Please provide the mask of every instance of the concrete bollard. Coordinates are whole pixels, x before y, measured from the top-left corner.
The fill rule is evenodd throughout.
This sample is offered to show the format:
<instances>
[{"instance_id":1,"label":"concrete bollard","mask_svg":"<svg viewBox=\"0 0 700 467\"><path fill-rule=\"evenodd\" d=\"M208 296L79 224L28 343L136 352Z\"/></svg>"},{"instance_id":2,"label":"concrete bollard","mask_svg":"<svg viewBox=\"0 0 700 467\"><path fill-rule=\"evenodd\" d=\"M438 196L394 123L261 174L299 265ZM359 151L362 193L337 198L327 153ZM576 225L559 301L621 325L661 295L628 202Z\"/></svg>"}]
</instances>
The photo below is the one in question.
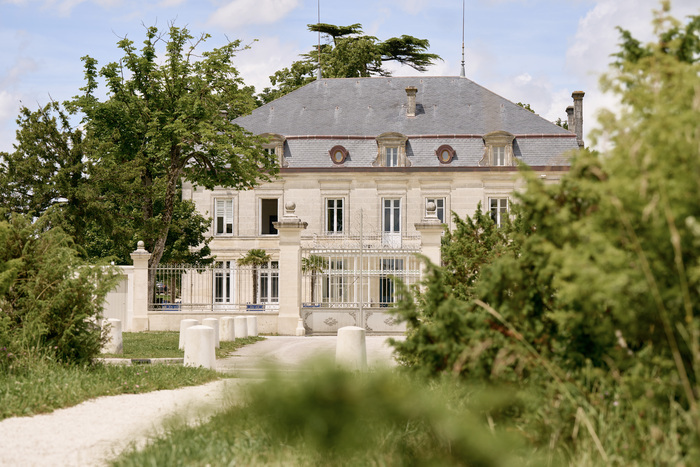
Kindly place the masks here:
<instances>
[{"instance_id":1,"label":"concrete bollard","mask_svg":"<svg viewBox=\"0 0 700 467\"><path fill-rule=\"evenodd\" d=\"M179 342L179 349L182 350L185 348L185 334L186 329L192 326L198 325L200 323L194 319L184 319L180 321Z\"/></svg>"},{"instance_id":2,"label":"concrete bollard","mask_svg":"<svg viewBox=\"0 0 700 467\"><path fill-rule=\"evenodd\" d=\"M247 325L247 331L248 337L253 337L258 335L257 326L257 317L255 316L248 316L246 317Z\"/></svg>"},{"instance_id":3,"label":"concrete bollard","mask_svg":"<svg viewBox=\"0 0 700 467\"><path fill-rule=\"evenodd\" d=\"M103 326L109 326L107 341L104 346L102 351L105 353L116 354L123 354L123 346L122 325L121 320L111 318L103 321Z\"/></svg>"},{"instance_id":4,"label":"concrete bollard","mask_svg":"<svg viewBox=\"0 0 700 467\"><path fill-rule=\"evenodd\" d=\"M206 318L202 320L202 325L212 327L214 330L214 343L216 348L220 348L219 320L215 318Z\"/></svg>"},{"instance_id":5,"label":"concrete bollard","mask_svg":"<svg viewBox=\"0 0 700 467\"><path fill-rule=\"evenodd\" d=\"M234 319L234 328L235 338L244 338L248 337L247 329L247 318L244 316L236 316Z\"/></svg>"},{"instance_id":6,"label":"concrete bollard","mask_svg":"<svg viewBox=\"0 0 700 467\"><path fill-rule=\"evenodd\" d=\"M202 367L210 369L214 368L216 360L214 342L214 329L209 326L199 325L195 325L186 329L184 360L183 366Z\"/></svg>"},{"instance_id":7,"label":"concrete bollard","mask_svg":"<svg viewBox=\"0 0 700 467\"><path fill-rule=\"evenodd\" d=\"M336 364L350 370L363 371L367 371L366 338L365 340L366 332L364 328L353 326L338 328L336 352Z\"/></svg>"},{"instance_id":8,"label":"concrete bollard","mask_svg":"<svg viewBox=\"0 0 700 467\"><path fill-rule=\"evenodd\" d=\"M295 331L296 336L305 336L306 332L303 321L303 319L299 318L298 321Z\"/></svg>"},{"instance_id":9,"label":"concrete bollard","mask_svg":"<svg viewBox=\"0 0 700 467\"><path fill-rule=\"evenodd\" d=\"M229 341L234 341L235 337L234 317L229 316L225 316L220 319L220 342Z\"/></svg>"}]
</instances>

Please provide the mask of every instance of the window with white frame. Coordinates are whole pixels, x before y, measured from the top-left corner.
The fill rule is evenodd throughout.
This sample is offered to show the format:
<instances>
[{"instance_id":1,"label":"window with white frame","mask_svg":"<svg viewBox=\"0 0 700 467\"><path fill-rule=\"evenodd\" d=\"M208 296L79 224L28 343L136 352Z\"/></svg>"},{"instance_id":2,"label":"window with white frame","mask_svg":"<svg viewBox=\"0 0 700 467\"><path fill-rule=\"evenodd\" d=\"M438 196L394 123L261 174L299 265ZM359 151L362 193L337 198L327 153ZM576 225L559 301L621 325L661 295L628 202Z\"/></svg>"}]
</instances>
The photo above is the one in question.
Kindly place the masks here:
<instances>
[{"instance_id":1,"label":"window with white frame","mask_svg":"<svg viewBox=\"0 0 700 467\"><path fill-rule=\"evenodd\" d=\"M259 284L258 288L259 298L259 303L279 303L279 261L271 261L267 264L265 264L260 267L258 277Z\"/></svg>"},{"instance_id":2,"label":"window with white frame","mask_svg":"<svg viewBox=\"0 0 700 467\"><path fill-rule=\"evenodd\" d=\"M379 287L379 298L380 306L385 307L396 302L394 276L399 275L403 271L404 267L403 259L397 258L387 258L381 260L381 272Z\"/></svg>"},{"instance_id":3,"label":"window with white frame","mask_svg":"<svg viewBox=\"0 0 700 467\"><path fill-rule=\"evenodd\" d=\"M435 205L436 209L436 214L439 220L443 223L445 223L445 198L426 198L426 210L425 215L427 216L428 212L427 211L428 204L432 201Z\"/></svg>"},{"instance_id":4,"label":"window with white frame","mask_svg":"<svg viewBox=\"0 0 700 467\"><path fill-rule=\"evenodd\" d=\"M386 147L385 150L385 167L398 167L398 147Z\"/></svg>"},{"instance_id":5,"label":"window with white frame","mask_svg":"<svg viewBox=\"0 0 700 467\"><path fill-rule=\"evenodd\" d=\"M509 202L508 198L489 198L490 211L492 219L496 225L501 226L503 221L507 218L508 214L509 206Z\"/></svg>"},{"instance_id":6,"label":"window with white frame","mask_svg":"<svg viewBox=\"0 0 700 467\"><path fill-rule=\"evenodd\" d=\"M217 198L215 201L215 235L233 235L233 199L225 199Z\"/></svg>"},{"instance_id":7,"label":"window with white frame","mask_svg":"<svg viewBox=\"0 0 700 467\"><path fill-rule=\"evenodd\" d=\"M325 213L326 217L326 233L333 234L342 233L344 229L343 217L344 213L344 198L330 198L326 200L326 209Z\"/></svg>"},{"instance_id":8,"label":"window with white frame","mask_svg":"<svg viewBox=\"0 0 700 467\"><path fill-rule=\"evenodd\" d=\"M397 248L401 246L401 198L384 198L382 201L382 241L384 245L394 248Z\"/></svg>"},{"instance_id":9,"label":"window with white frame","mask_svg":"<svg viewBox=\"0 0 700 467\"><path fill-rule=\"evenodd\" d=\"M325 272L325 277L323 283L323 303L341 303L344 299L344 288L345 284L344 277L344 261L340 258L330 258L328 262L328 268Z\"/></svg>"},{"instance_id":10,"label":"window with white frame","mask_svg":"<svg viewBox=\"0 0 700 467\"><path fill-rule=\"evenodd\" d=\"M492 148L493 166L506 166L506 150L505 146L493 146Z\"/></svg>"},{"instance_id":11,"label":"window with white frame","mask_svg":"<svg viewBox=\"0 0 700 467\"><path fill-rule=\"evenodd\" d=\"M214 274L214 285L213 289L214 297L214 302L220 304L233 302L233 266L232 261L218 261L215 263Z\"/></svg>"}]
</instances>

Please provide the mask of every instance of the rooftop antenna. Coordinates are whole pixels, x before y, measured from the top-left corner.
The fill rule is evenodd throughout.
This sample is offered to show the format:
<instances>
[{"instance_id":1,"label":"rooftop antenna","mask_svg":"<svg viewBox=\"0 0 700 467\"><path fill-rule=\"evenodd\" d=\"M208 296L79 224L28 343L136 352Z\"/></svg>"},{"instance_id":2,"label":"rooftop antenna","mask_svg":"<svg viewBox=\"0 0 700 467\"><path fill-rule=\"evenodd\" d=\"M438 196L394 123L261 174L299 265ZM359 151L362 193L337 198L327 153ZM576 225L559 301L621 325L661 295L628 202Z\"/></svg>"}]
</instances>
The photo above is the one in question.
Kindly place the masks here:
<instances>
[{"instance_id":1,"label":"rooftop antenna","mask_svg":"<svg viewBox=\"0 0 700 467\"><path fill-rule=\"evenodd\" d=\"M461 66L460 77L464 77L466 76L465 71L465 49L464 42L465 28L465 0L463 0L463 11L462 38L462 57Z\"/></svg>"},{"instance_id":2,"label":"rooftop antenna","mask_svg":"<svg viewBox=\"0 0 700 467\"><path fill-rule=\"evenodd\" d=\"M318 29L318 44L317 48L318 54L318 61L317 78L319 81L322 77L321 66L321 57L320 46L321 36L320 27ZM320 0L317 0L317 8L318 14L317 25L320 26L320 4Z\"/></svg>"}]
</instances>

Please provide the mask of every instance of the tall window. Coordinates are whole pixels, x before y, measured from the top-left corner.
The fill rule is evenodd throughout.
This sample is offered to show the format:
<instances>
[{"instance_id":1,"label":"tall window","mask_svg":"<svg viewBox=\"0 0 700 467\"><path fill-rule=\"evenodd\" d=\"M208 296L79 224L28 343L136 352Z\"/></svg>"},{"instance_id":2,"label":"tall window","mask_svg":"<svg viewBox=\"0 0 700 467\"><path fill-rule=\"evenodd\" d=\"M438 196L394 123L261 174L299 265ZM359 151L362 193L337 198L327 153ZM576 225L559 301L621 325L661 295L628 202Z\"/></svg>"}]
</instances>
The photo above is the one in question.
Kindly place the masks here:
<instances>
[{"instance_id":1,"label":"tall window","mask_svg":"<svg viewBox=\"0 0 700 467\"><path fill-rule=\"evenodd\" d=\"M426 198L426 216L427 214L427 207L430 202L434 203L436 207L436 213L439 220L443 223L445 223L445 198Z\"/></svg>"},{"instance_id":2,"label":"tall window","mask_svg":"<svg viewBox=\"0 0 700 467\"><path fill-rule=\"evenodd\" d=\"M386 147L386 154L385 167L398 167L398 147Z\"/></svg>"},{"instance_id":3,"label":"tall window","mask_svg":"<svg viewBox=\"0 0 700 467\"><path fill-rule=\"evenodd\" d=\"M233 303L233 276L232 261L219 261L215 263L214 276L214 303Z\"/></svg>"},{"instance_id":4,"label":"tall window","mask_svg":"<svg viewBox=\"0 0 700 467\"><path fill-rule=\"evenodd\" d=\"M392 276L398 275L404 268L403 259L391 258L381 260L381 269L382 273L380 277L379 291L380 295L380 306L385 307L396 301L394 280Z\"/></svg>"},{"instance_id":5,"label":"tall window","mask_svg":"<svg viewBox=\"0 0 700 467\"><path fill-rule=\"evenodd\" d=\"M259 283L258 292L259 290L259 303L279 303L279 265L278 261L272 261L267 264L261 266L258 279Z\"/></svg>"},{"instance_id":6,"label":"tall window","mask_svg":"<svg viewBox=\"0 0 700 467\"><path fill-rule=\"evenodd\" d=\"M233 234L233 199L216 199L215 204L215 234L220 235Z\"/></svg>"},{"instance_id":7,"label":"tall window","mask_svg":"<svg viewBox=\"0 0 700 467\"><path fill-rule=\"evenodd\" d=\"M342 259L338 258L330 258L328 264L328 268L325 279L323 283L323 303L336 303L343 302L344 296L344 263Z\"/></svg>"},{"instance_id":8,"label":"tall window","mask_svg":"<svg viewBox=\"0 0 700 467\"><path fill-rule=\"evenodd\" d=\"M327 233L340 233L344 231L343 220L343 199L326 199L326 229Z\"/></svg>"},{"instance_id":9,"label":"tall window","mask_svg":"<svg viewBox=\"0 0 700 467\"><path fill-rule=\"evenodd\" d=\"M506 166L505 147L503 146L495 146L492 148L493 154L493 166Z\"/></svg>"},{"instance_id":10,"label":"tall window","mask_svg":"<svg viewBox=\"0 0 700 467\"><path fill-rule=\"evenodd\" d=\"M508 214L508 198L490 198L490 207L491 217L496 224L496 225L501 226L502 223L506 218Z\"/></svg>"},{"instance_id":11,"label":"tall window","mask_svg":"<svg viewBox=\"0 0 700 467\"><path fill-rule=\"evenodd\" d=\"M392 247L400 247L401 241L401 199L385 198L387 199L383 199L382 218L383 244Z\"/></svg>"},{"instance_id":12,"label":"tall window","mask_svg":"<svg viewBox=\"0 0 700 467\"><path fill-rule=\"evenodd\" d=\"M260 235L275 235L278 233L276 228L274 226L274 222L278 222L278 199L260 199Z\"/></svg>"}]
</instances>

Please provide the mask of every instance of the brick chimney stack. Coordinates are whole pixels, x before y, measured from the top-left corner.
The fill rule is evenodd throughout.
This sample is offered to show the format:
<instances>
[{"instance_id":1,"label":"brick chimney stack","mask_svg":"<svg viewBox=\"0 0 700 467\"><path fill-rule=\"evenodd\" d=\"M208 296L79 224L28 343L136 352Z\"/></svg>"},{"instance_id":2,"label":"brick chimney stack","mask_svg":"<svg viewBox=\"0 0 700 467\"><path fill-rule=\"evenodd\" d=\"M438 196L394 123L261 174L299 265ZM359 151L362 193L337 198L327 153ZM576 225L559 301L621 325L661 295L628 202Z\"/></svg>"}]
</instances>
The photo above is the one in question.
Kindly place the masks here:
<instances>
[{"instance_id":1,"label":"brick chimney stack","mask_svg":"<svg viewBox=\"0 0 700 467\"><path fill-rule=\"evenodd\" d=\"M407 117L416 117L416 101L417 87L410 86L405 89L408 98Z\"/></svg>"},{"instance_id":2,"label":"brick chimney stack","mask_svg":"<svg viewBox=\"0 0 700 467\"><path fill-rule=\"evenodd\" d=\"M583 91L576 91L572 93L572 97L574 100L574 126L573 130L577 137L577 141L580 148L584 147L583 134L583 98L585 94ZM572 129L570 125L570 130Z\"/></svg>"}]
</instances>

